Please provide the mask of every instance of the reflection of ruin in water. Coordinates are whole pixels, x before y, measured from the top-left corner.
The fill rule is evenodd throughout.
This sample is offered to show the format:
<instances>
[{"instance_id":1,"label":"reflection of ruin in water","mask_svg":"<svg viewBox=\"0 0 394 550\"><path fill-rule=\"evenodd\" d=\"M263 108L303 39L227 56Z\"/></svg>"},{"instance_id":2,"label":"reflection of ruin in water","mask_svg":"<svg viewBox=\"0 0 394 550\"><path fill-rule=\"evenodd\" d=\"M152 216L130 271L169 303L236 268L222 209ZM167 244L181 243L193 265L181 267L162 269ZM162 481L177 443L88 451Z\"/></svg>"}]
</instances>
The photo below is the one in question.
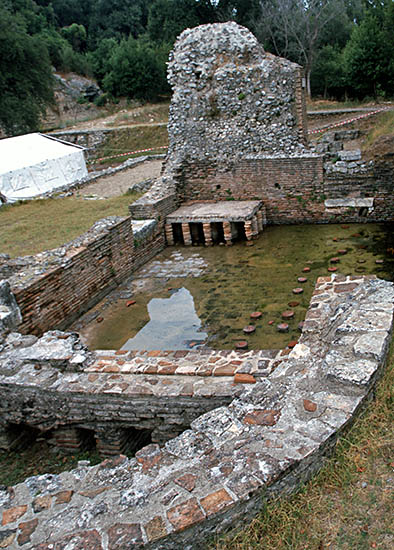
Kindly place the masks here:
<instances>
[{"instance_id":1,"label":"reflection of ruin in water","mask_svg":"<svg viewBox=\"0 0 394 550\"><path fill-rule=\"evenodd\" d=\"M154 298L149 301L147 308L150 318L149 322L132 338L129 339L122 347L123 350L158 350L156 349L180 350L189 347L191 343L195 345L204 342L208 335L200 330L202 323L196 313L193 297L189 291L185 288L179 288L168 298Z\"/></svg>"}]
</instances>

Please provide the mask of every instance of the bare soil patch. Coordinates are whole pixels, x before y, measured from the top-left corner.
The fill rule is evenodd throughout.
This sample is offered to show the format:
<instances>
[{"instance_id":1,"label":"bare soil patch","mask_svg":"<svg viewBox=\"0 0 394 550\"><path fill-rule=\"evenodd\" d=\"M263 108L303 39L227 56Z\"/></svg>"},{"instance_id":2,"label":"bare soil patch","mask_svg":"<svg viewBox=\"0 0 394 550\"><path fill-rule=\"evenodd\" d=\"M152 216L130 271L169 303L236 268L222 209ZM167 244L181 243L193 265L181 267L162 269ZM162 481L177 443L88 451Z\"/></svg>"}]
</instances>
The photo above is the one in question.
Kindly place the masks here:
<instances>
[{"instance_id":1,"label":"bare soil patch","mask_svg":"<svg viewBox=\"0 0 394 550\"><path fill-rule=\"evenodd\" d=\"M82 188L77 192L77 196L84 196L95 195L106 198L121 195L127 192L130 187L147 179L155 179L159 177L163 160L147 161L136 166L119 172L115 174L101 177L95 181L88 184Z\"/></svg>"}]
</instances>

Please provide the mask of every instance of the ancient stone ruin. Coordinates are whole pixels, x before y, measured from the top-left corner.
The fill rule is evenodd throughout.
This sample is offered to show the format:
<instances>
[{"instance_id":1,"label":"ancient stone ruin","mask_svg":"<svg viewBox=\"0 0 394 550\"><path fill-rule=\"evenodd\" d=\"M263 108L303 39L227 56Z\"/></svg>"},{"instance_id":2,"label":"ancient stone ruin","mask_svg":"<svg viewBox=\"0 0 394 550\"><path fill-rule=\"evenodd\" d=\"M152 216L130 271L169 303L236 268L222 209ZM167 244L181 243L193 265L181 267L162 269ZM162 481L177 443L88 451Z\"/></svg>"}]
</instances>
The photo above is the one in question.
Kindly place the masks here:
<instances>
[{"instance_id":1,"label":"ancient stone ruin","mask_svg":"<svg viewBox=\"0 0 394 550\"><path fill-rule=\"evenodd\" d=\"M318 279L298 345L289 350L88 351L75 334L61 331L123 280L172 242L230 245L235 238L253 239L267 223L329 222L334 207L325 203L337 199L338 220L359 221L358 200L368 198L368 219L384 221L394 209L390 182L384 174L372 184L373 174L336 179L323 173L323 157L307 149L302 70L299 66L266 53L249 31L232 23L202 26L182 33L169 61L169 78L174 91L169 124L170 146L164 173L147 194L130 206L131 218L113 217L99 222L87 233L55 250L13 260L0 256L0 304L0 447L9 450L32 431L50 431L57 446L67 452L83 448L87 441L94 442L103 457L112 457L93 467L83 460L75 470L57 475L34 476L14 487L0 487L0 548L54 550L93 548L97 550L203 548L208 535L237 526L255 515L264 499L292 491L319 469L338 438L370 397L383 366L392 334L394 306L394 284L369 277L335 275ZM351 197L355 206L351 211L340 204ZM134 448L136 457L130 458L118 454Z\"/></svg>"}]
</instances>

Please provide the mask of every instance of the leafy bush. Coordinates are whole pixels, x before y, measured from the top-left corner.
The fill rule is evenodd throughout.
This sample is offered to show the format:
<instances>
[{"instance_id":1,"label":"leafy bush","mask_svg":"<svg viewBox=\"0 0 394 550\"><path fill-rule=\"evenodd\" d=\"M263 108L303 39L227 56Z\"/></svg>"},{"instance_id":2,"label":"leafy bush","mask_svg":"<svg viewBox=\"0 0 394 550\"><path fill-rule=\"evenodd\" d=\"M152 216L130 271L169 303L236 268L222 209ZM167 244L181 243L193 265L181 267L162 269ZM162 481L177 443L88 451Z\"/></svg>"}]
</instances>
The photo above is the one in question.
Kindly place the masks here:
<instances>
[{"instance_id":1,"label":"leafy bush","mask_svg":"<svg viewBox=\"0 0 394 550\"><path fill-rule=\"evenodd\" d=\"M150 43L142 39L136 40L130 37L126 40L122 40L115 48L109 62L110 69L103 79L103 86L105 90L115 96L125 96L130 98L145 99L152 99L168 89L165 76L165 66L160 58L161 50Z\"/></svg>"}]
</instances>

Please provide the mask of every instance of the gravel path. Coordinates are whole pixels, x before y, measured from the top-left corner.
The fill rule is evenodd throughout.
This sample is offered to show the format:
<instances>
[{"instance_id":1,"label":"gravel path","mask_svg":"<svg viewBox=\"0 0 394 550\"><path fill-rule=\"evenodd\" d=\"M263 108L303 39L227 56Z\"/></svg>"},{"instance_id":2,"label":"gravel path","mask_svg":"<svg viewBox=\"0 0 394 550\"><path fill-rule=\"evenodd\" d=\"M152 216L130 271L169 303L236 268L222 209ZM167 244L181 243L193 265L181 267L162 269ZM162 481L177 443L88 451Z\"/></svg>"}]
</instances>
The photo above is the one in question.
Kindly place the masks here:
<instances>
[{"instance_id":1,"label":"gravel path","mask_svg":"<svg viewBox=\"0 0 394 550\"><path fill-rule=\"evenodd\" d=\"M112 175L102 177L80 189L76 195L83 196L95 195L106 198L124 194L133 184L138 183L147 179L154 179L160 176L162 164L162 160L147 161L134 167L129 168Z\"/></svg>"}]
</instances>

